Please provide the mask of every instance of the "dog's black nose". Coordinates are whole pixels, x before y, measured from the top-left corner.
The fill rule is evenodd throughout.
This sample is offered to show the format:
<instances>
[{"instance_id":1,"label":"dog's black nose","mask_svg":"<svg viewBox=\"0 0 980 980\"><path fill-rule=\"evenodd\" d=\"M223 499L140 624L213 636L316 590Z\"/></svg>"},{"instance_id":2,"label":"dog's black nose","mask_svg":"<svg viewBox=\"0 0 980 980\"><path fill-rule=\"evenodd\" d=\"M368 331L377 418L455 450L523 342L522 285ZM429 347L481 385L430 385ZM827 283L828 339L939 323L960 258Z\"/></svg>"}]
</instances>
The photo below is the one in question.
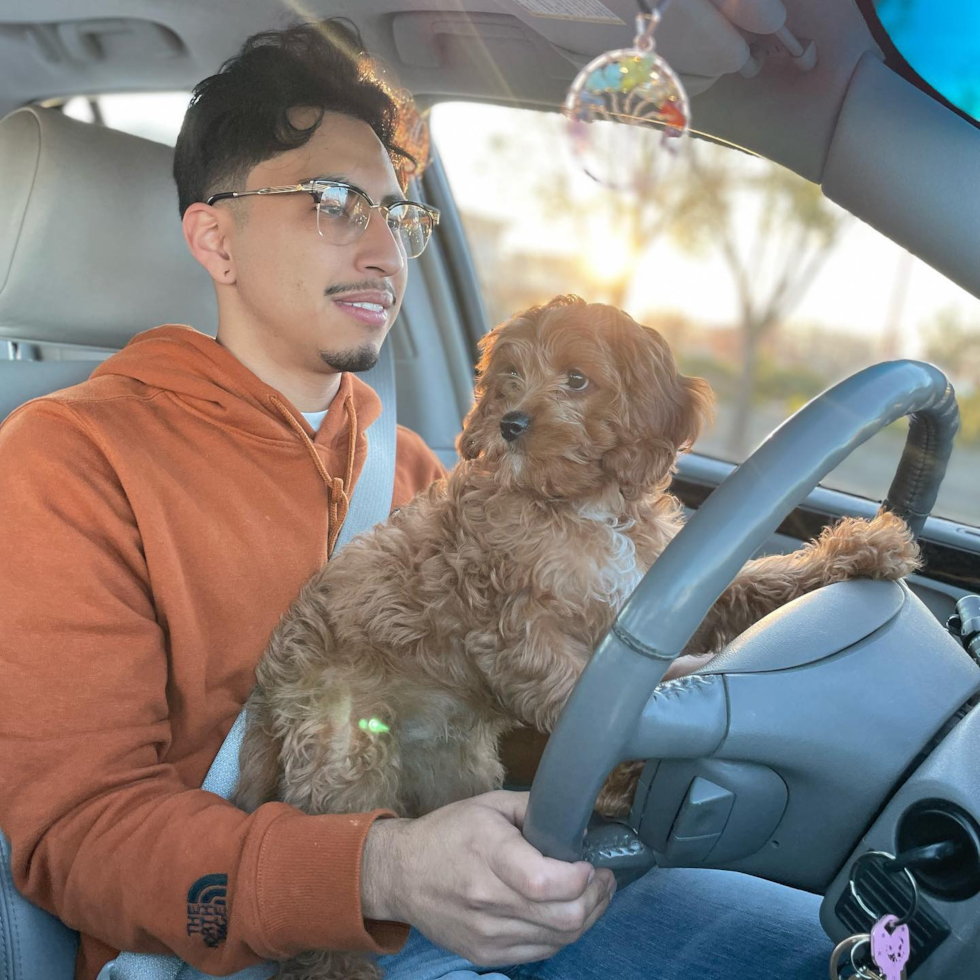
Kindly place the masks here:
<instances>
[{"instance_id":1,"label":"dog's black nose","mask_svg":"<svg viewBox=\"0 0 980 980\"><path fill-rule=\"evenodd\" d=\"M501 419L500 426L501 433L506 441L512 441L522 434L528 427L531 421L530 417L523 413L514 411L506 413Z\"/></svg>"}]
</instances>

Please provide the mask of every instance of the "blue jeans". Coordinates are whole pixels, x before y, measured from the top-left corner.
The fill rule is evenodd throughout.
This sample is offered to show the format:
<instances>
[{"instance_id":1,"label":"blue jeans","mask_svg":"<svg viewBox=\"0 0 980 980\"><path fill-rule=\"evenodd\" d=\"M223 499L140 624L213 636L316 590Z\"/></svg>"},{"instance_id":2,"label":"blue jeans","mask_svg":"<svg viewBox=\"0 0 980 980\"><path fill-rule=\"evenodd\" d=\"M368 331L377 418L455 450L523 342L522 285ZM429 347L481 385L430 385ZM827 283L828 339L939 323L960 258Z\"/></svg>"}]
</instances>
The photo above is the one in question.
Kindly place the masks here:
<instances>
[{"instance_id":1,"label":"blue jeans","mask_svg":"<svg viewBox=\"0 0 980 980\"><path fill-rule=\"evenodd\" d=\"M579 942L538 963L500 969L480 968L433 944L413 929L405 948L397 955L378 957L388 980L470 980L480 975L486 980L690 980L821 980L826 977L832 945L818 922L820 897L741 874L697 869L656 869L617 894L605 914Z\"/></svg>"}]
</instances>

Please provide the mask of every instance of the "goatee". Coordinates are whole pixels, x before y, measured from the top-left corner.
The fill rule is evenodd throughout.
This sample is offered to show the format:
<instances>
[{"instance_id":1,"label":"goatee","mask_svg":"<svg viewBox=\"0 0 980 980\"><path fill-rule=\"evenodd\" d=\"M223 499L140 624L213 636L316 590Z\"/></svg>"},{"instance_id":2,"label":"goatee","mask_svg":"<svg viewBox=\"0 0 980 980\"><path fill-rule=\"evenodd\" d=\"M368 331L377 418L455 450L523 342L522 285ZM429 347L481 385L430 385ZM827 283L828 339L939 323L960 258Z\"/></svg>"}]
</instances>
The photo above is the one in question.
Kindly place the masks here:
<instances>
[{"instance_id":1,"label":"goatee","mask_svg":"<svg viewBox=\"0 0 980 980\"><path fill-rule=\"evenodd\" d=\"M320 357L326 364L338 371L358 373L367 371L374 367L378 360L379 353L372 345L365 345L359 348L354 348L342 351L332 351L320 350Z\"/></svg>"}]
</instances>

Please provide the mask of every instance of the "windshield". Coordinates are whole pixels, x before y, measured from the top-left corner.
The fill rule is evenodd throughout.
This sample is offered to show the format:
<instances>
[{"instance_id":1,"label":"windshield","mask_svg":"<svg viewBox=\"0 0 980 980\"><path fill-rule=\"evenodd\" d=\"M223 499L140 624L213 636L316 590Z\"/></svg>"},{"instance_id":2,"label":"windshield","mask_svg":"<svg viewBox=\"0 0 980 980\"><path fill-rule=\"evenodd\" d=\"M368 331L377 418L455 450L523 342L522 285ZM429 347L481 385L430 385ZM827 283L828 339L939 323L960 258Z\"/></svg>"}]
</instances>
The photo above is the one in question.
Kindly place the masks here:
<instances>
[{"instance_id":1,"label":"windshield","mask_svg":"<svg viewBox=\"0 0 980 980\"><path fill-rule=\"evenodd\" d=\"M815 185L768 161L703 141L691 142L693 155L644 200L605 190L585 176L569 158L562 117L552 113L467 103L443 103L432 110L432 129L465 227L492 323L564 291L620 306L667 337L684 371L708 378L718 397L717 419L694 448L699 452L738 463L780 422L828 386L874 362L903 357L926 359L942 368L956 386L964 423L934 512L965 523L980 524L974 474L980 471L980 301L827 199ZM867 442L827 478L825 485L881 500L900 456L908 425L902 420Z\"/></svg>"}]
</instances>

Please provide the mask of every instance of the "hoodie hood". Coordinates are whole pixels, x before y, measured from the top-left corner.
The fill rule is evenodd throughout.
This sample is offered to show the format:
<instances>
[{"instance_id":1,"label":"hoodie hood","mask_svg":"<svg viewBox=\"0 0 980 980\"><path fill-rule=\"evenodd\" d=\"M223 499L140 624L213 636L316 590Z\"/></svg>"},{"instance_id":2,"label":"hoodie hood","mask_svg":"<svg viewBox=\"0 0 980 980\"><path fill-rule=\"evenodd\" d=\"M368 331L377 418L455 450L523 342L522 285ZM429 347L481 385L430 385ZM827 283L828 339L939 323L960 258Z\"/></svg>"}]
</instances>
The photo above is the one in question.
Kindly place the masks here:
<instances>
[{"instance_id":1,"label":"hoodie hood","mask_svg":"<svg viewBox=\"0 0 980 980\"><path fill-rule=\"evenodd\" d=\"M262 381L213 338L187 326L167 325L148 330L134 337L124 349L109 358L94 371L92 377L121 376L170 393L191 410L204 414L218 424L245 432L254 437L276 441L295 442L300 431L327 450L347 456L349 431L347 422L353 412L357 431L363 433L381 414L381 402L374 390L350 372L343 373L340 387L318 432L314 433L300 411L282 394Z\"/></svg>"}]
</instances>

